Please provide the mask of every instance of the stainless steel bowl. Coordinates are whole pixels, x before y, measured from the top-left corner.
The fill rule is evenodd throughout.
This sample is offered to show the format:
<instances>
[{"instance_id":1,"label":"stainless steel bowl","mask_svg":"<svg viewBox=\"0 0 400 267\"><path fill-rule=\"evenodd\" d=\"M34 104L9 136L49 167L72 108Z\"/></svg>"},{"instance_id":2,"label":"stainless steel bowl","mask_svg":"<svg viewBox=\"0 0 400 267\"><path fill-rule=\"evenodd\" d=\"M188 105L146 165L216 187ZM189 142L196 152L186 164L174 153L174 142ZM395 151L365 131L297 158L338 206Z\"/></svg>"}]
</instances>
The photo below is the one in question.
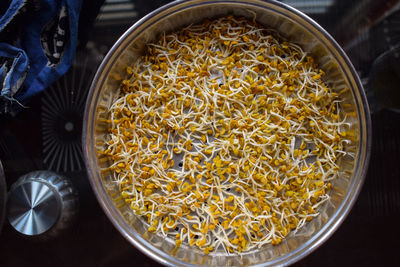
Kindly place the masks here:
<instances>
[{"instance_id":1,"label":"stainless steel bowl","mask_svg":"<svg viewBox=\"0 0 400 267\"><path fill-rule=\"evenodd\" d=\"M346 55L330 35L311 19L297 10L278 2L254 0L241 1L237 0L205 1L195 0L193 1L177 1L164 6L151 13L132 26L116 43L109 52L99 68L91 86L86 105L83 129L83 142L86 165L92 187L103 209L111 221L126 239L144 253L163 264L180 266L201 265L228 266L233 265L258 265L262 266L281 265L289 265L309 254L330 237L343 221L353 205L361 189L368 165L371 141L371 124L368 106L363 89L354 69ZM100 167L105 167L108 163L98 159L97 148L102 145L106 132L107 125L99 121L98 107L106 106L114 97L124 72L124 67L132 63L141 54L145 44L155 39L158 34L179 29L185 25L200 22L204 19L227 15L230 14L254 18L265 27L275 29L288 39L300 45L317 60L320 67L327 73L328 81L333 88L350 88L341 108L346 112L354 112L355 117L349 119L352 129L356 134L356 141L347 149L350 154L341 158L339 178L334 181L331 193L331 201L321 208L320 215L295 234L291 233L280 245L274 246L269 245L238 255L227 255L221 250L207 256L197 249L182 245L179 249L175 248L174 241L156 234L147 233L145 222L135 215L119 196L118 190L110 175L99 171Z\"/></svg>"}]
</instances>

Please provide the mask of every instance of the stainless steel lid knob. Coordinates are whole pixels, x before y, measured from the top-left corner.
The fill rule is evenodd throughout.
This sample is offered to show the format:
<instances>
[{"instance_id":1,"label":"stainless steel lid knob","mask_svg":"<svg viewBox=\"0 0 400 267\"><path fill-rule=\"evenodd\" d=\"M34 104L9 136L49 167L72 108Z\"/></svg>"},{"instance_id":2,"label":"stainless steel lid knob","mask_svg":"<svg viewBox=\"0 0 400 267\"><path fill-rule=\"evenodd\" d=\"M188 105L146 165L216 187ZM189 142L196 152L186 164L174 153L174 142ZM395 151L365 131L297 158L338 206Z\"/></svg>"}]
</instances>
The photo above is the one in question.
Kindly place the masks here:
<instances>
[{"instance_id":1,"label":"stainless steel lid knob","mask_svg":"<svg viewBox=\"0 0 400 267\"><path fill-rule=\"evenodd\" d=\"M36 171L27 174L19 178L17 182L13 184L8 194L7 211L7 216L10 223L17 231L26 236L39 236L43 238L47 238L55 236L64 229L68 227L73 220L77 212L77 208L78 200L77 193L68 179L53 172L47 171Z\"/></svg>"}]
</instances>

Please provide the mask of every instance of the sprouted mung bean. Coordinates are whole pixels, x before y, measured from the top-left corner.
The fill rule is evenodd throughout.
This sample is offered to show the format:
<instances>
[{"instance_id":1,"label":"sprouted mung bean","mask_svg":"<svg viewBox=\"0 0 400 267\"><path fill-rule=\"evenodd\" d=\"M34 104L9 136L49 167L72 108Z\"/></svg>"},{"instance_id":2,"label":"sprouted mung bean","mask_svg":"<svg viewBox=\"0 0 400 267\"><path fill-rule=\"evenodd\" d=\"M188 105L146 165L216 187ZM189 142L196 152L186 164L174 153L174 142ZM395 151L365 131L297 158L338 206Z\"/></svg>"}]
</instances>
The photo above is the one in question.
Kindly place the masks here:
<instances>
[{"instance_id":1,"label":"sprouted mung bean","mask_svg":"<svg viewBox=\"0 0 400 267\"><path fill-rule=\"evenodd\" d=\"M216 249L224 249L227 253L248 251L266 244L279 244L290 232L299 230L305 223L318 215L318 208L329 199L327 192L338 172L337 159L346 153L345 146L351 142L346 136L346 117L340 111L341 94L348 89L335 92L323 81L324 73L298 45L286 41L277 34L243 18L229 16L195 25L191 25L177 32L162 35L156 42L148 44L144 55L126 69L127 78L122 81L118 95L107 109L109 129L106 142L100 153L110 160L110 166L102 171L110 171L119 187L122 196L135 213L143 217L148 223L148 231L175 238L177 248L183 243L189 246L197 246L207 254Z\"/></svg>"}]
</instances>

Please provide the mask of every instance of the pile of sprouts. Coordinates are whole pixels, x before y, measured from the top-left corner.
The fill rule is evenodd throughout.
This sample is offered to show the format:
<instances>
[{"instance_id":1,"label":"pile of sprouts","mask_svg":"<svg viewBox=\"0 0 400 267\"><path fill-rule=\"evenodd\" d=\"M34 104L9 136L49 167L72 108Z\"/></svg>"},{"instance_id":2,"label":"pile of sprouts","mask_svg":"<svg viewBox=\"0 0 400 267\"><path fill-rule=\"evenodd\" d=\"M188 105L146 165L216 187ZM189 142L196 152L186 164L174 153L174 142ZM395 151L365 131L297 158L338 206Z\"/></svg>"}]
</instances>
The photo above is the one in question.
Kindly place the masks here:
<instances>
[{"instance_id":1,"label":"pile of sprouts","mask_svg":"<svg viewBox=\"0 0 400 267\"><path fill-rule=\"evenodd\" d=\"M346 135L346 117L340 113L341 94L348 89L333 91L324 81L324 73L298 45L286 41L275 32L245 19L229 16L195 25L191 25L177 32L162 35L156 42L148 44L144 55L126 69L127 78L123 80L117 96L103 112L107 112L109 119L103 119L109 126L106 142L100 150L101 156L106 157L111 164L103 171L111 172L126 203L148 223L148 231L173 238L177 245L196 246L207 254L217 250L224 250L228 253L239 253L270 244L278 244L292 231L296 232L317 215L319 207L329 199L327 192L338 173L337 159L346 154L345 148L350 142Z\"/></svg>"}]
</instances>

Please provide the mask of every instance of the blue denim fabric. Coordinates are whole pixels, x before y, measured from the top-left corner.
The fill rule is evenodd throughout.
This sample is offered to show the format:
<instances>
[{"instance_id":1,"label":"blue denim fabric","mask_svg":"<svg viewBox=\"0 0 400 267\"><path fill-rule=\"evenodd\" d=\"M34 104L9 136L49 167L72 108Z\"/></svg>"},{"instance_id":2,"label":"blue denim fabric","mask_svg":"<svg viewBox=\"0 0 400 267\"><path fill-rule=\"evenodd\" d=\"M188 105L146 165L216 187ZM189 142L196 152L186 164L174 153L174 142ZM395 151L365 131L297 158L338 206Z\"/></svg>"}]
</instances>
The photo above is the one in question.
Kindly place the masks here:
<instances>
[{"instance_id":1,"label":"blue denim fabric","mask_svg":"<svg viewBox=\"0 0 400 267\"><path fill-rule=\"evenodd\" d=\"M8 100L12 99L13 95L17 92L24 80L26 76L29 69L28 58L24 50L15 47L6 43L0 43L0 56L4 59L3 63L0 67L0 79L1 89L0 96Z\"/></svg>"},{"instance_id":2,"label":"blue denim fabric","mask_svg":"<svg viewBox=\"0 0 400 267\"><path fill-rule=\"evenodd\" d=\"M72 62L77 43L77 37L79 13L82 0L33 0L37 8L32 10L29 8L21 9L24 5L28 6L27 1L19 0L13 0L9 6L7 11L0 17L0 32L6 29L10 23L22 9L24 13L18 17L26 16L24 20L24 25L20 25L21 31L18 37L18 40L10 41L10 44L3 43L0 47L0 73L2 81L8 82L0 84L1 93L0 96L0 101L5 102L14 100L23 103L31 97L42 91L54 82L68 70ZM4 60L8 58L14 58L13 68L6 67L6 63L10 65L9 60Z\"/></svg>"}]
</instances>

